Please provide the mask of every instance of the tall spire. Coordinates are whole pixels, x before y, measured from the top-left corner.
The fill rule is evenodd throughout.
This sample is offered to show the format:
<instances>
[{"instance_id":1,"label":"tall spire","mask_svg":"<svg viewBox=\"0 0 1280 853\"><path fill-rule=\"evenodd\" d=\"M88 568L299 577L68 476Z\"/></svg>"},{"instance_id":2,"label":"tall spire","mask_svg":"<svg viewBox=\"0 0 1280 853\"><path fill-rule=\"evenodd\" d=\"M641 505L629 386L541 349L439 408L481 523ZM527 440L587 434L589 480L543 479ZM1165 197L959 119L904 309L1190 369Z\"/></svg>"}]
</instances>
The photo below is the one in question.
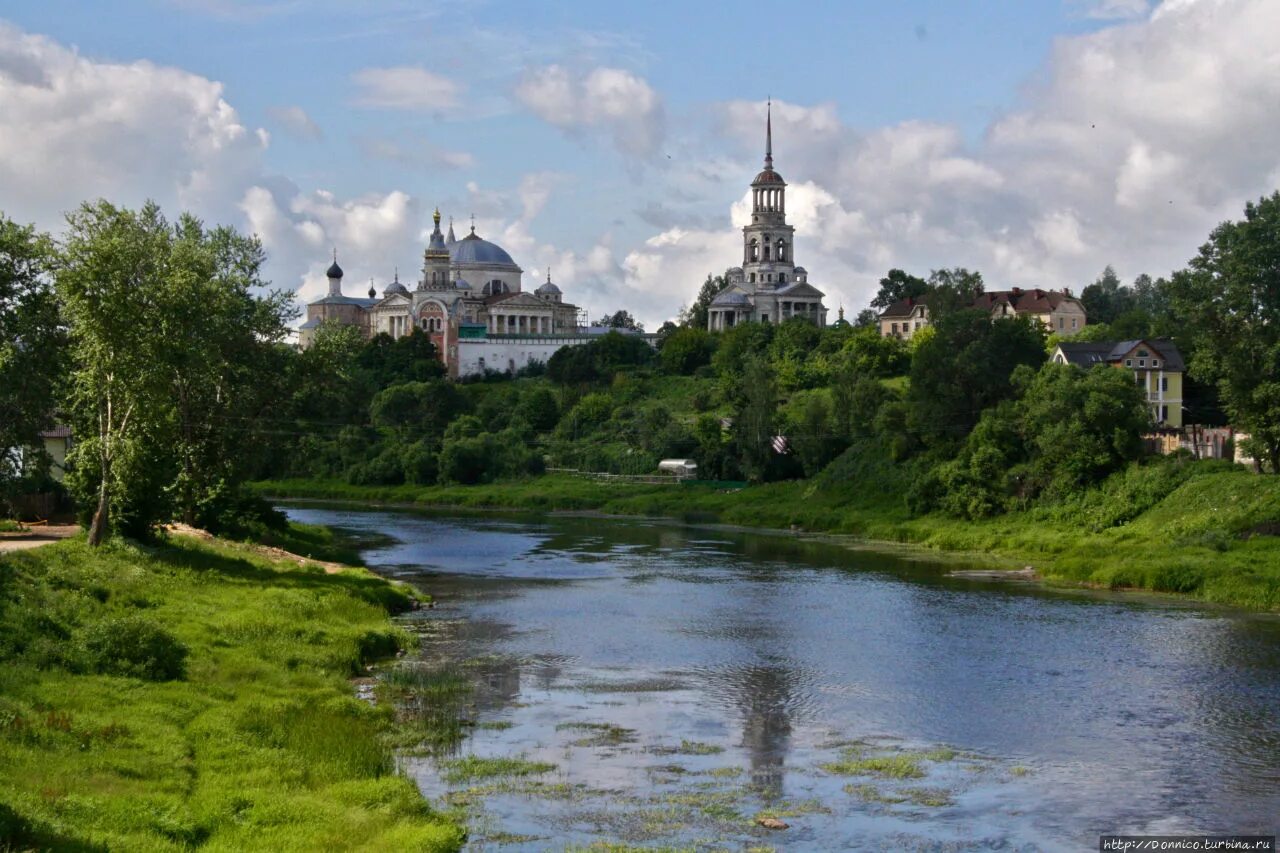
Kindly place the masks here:
<instances>
[{"instance_id":1,"label":"tall spire","mask_svg":"<svg viewBox=\"0 0 1280 853\"><path fill-rule=\"evenodd\" d=\"M764 168L771 171L773 166L771 135L771 95L767 103L766 141L766 150L764 162Z\"/></svg>"}]
</instances>

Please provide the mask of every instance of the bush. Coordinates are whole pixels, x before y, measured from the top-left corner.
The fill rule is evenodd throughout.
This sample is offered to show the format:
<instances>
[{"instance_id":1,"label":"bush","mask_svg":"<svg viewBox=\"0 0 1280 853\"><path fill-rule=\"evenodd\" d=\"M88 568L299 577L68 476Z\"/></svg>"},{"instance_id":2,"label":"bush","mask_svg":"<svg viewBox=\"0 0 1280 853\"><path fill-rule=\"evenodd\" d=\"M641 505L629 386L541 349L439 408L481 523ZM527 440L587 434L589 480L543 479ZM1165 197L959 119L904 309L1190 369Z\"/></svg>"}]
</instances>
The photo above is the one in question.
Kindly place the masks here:
<instances>
[{"instance_id":1,"label":"bush","mask_svg":"<svg viewBox=\"0 0 1280 853\"><path fill-rule=\"evenodd\" d=\"M106 619L91 625L84 631L80 641L86 663L91 670L99 673L132 677L153 681L178 680L184 678L188 649L174 636L148 620L138 616L124 616Z\"/></svg>"},{"instance_id":2,"label":"bush","mask_svg":"<svg viewBox=\"0 0 1280 853\"><path fill-rule=\"evenodd\" d=\"M438 456L424 440L408 445L401 453L401 460L404 482L415 485L430 485L436 483L438 476Z\"/></svg>"},{"instance_id":3,"label":"bush","mask_svg":"<svg viewBox=\"0 0 1280 853\"><path fill-rule=\"evenodd\" d=\"M670 374L691 375L702 366L709 365L717 343L710 333L700 328L684 327L670 334L664 342L660 354L660 360L663 371Z\"/></svg>"}]
</instances>

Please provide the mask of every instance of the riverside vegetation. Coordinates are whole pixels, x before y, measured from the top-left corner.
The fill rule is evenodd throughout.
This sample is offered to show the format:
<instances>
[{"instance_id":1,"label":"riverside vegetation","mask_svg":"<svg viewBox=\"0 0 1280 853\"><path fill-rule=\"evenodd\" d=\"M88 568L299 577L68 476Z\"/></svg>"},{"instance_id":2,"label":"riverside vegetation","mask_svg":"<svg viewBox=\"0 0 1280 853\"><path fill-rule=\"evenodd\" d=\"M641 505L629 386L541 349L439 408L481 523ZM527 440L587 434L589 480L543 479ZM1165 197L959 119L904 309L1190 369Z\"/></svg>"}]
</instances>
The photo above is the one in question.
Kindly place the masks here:
<instances>
[{"instance_id":1,"label":"riverside vegetation","mask_svg":"<svg viewBox=\"0 0 1280 853\"><path fill-rule=\"evenodd\" d=\"M329 572L315 565L267 559L239 545L176 537L149 547L114 540L94 550L82 538L0 558L0 849L120 850L375 849L455 850L461 846L462 829L430 809L411 780L397 772L392 749L407 737L387 705L374 706L354 698L349 681L372 660L390 655L408 639L388 615L411 607L414 594L360 568Z\"/></svg>"}]
</instances>

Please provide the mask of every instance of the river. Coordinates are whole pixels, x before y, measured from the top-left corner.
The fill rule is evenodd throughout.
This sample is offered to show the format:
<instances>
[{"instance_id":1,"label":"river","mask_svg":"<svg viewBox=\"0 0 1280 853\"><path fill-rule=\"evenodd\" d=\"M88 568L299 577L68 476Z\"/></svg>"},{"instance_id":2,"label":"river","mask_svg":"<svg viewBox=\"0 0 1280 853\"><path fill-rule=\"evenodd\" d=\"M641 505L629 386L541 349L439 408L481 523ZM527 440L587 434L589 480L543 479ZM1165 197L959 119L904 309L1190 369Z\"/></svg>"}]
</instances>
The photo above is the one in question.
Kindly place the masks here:
<instances>
[{"instance_id":1,"label":"river","mask_svg":"<svg viewBox=\"0 0 1280 853\"><path fill-rule=\"evenodd\" d=\"M474 728L450 754L406 759L406 768L436 805L466 808L473 850L565 850L603 842L700 850L745 849L1097 850L1099 834L1276 833L1280 826L1280 620L1157 598L949 578L956 564L861 549L819 538L699 527L651 520L439 514L289 506L290 518L389 537L363 554L373 570L418 584L439 603L409 620L423 636L422 665L456 665L474 682ZM541 762L527 776L449 778L460 754ZM765 829L755 820L775 816L789 828Z\"/></svg>"}]
</instances>

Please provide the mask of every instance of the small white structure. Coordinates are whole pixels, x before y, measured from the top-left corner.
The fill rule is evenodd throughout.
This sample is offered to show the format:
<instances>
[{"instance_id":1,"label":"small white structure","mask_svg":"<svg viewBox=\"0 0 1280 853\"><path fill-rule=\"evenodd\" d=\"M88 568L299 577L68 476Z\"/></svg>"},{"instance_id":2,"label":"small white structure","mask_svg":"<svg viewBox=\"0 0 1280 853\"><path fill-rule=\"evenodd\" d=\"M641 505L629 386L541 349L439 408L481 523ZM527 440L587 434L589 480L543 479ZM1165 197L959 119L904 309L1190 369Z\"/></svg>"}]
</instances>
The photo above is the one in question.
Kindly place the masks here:
<instances>
[{"instance_id":1,"label":"small white structure","mask_svg":"<svg viewBox=\"0 0 1280 853\"><path fill-rule=\"evenodd\" d=\"M698 467L695 461L691 459L666 459L661 460L658 467L661 472L667 473L675 475L679 479L690 479L696 476Z\"/></svg>"}]
</instances>

